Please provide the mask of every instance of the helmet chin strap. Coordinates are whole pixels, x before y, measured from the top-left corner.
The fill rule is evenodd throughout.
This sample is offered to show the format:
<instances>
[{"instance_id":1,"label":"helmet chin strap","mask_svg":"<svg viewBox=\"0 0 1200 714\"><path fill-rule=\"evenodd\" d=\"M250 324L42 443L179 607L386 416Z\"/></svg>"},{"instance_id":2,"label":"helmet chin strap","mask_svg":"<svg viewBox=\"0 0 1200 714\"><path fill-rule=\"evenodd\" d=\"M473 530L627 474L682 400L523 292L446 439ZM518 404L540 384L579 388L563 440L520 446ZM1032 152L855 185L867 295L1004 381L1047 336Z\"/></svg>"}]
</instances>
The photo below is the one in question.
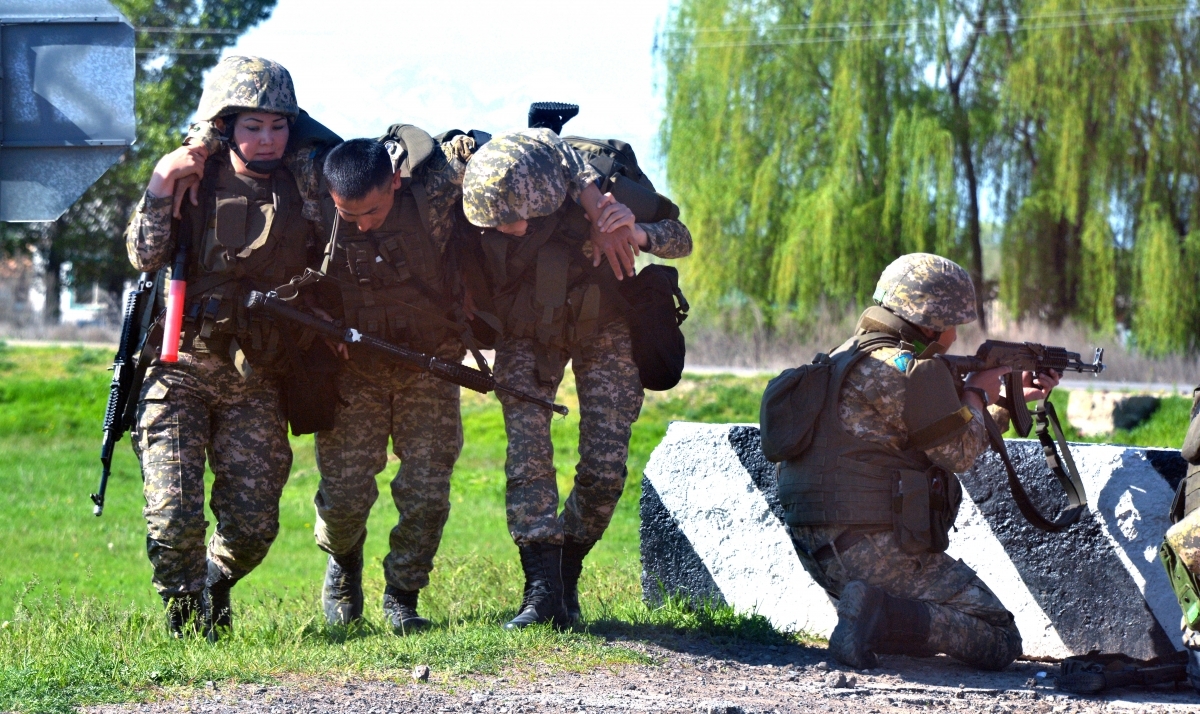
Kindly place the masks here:
<instances>
[{"instance_id":1,"label":"helmet chin strap","mask_svg":"<svg viewBox=\"0 0 1200 714\"><path fill-rule=\"evenodd\" d=\"M248 160L231 138L224 137L224 141L245 165L248 170L255 173L266 174L270 174L281 166L283 161L282 158L267 160Z\"/></svg>"}]
</instances>

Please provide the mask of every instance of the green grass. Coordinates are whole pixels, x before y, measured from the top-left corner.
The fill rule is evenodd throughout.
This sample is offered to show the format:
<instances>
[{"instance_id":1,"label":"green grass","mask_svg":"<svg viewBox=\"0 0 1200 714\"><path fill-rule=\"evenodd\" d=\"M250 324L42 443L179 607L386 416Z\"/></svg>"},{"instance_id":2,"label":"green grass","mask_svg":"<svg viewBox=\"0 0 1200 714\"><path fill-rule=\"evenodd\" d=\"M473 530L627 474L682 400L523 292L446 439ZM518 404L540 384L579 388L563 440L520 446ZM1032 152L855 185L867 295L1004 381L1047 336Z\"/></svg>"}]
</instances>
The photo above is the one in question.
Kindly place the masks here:
<instances>
[{"instance_id":1,"label":"green grass","mask_svg":"<svg viewBox=\"0 0 1200 714\"><path fill-rule=\"evenodd\" d=\"M164 688L189 688L207 680L262 681L288 674L325 677L405 678L414 663L430 664L438 678L511 669L532 671L536 664L575 669L645 660L641 655L606 641L602 635L650 636L660 629L769 643L785 641L762 618L739 616L726 608L690 607L676 601L651 611L641 603L638 520L642 468L671 421L755 422L765 378L690 375L671 393L649 393L631 441L630 477L608 533L589 558L581 586L585 616L594 623L589 633L557 633L545 628L505 634L498 626L515 612L522 582L516 554L505 525L503 464L505 447L500 409L493 397L464 392L465 448L452 480L452 511L429 587L421 593L421 608L438 626L422 636L400 639L380 627L381 562L395 514L387 486L398 465L393 461L379 478L382 496L372 513L366 550L368 607L366 626L350 630L325 626L317 600L326 557L312 543L313 496L317 482L311 437L294 439L295 464L281 503L281 533L265 562L235 589L236 632L214 646L198 641L173 641L166 638L159 599L150 586L138 466L126 439L117 449L105 515L94 519L88 497L98 478L99 427L108 389L108 353L84 349L6 348L0 342L0 492L0 540L6 547L0 562L0 710L65 711L78 704L150 698ZM1178 447L1186 429L1189 401L1169 398L1146 424L1111 439L1121 443ZM577 454L577 398L569 374L559 398L573 409L571 418L555 420L552 427L561 494L567 494ZM1061 414L1066 414L1066 393L1053 398ZM1068 438L1081 439L1068 425Z\"/></svg>"},{"instance_id":2,"label":"green grass","mask_svg":"<svg viewBox=\"0 0 1200 714\"><path fill-rule=\"evenodd\" d=\"M367 624L355 631L325 626L317 600L326 557L312 543L313 496L317 482L311 437L293 438L294 467L281 501L281 533L265 562L233 591L238 623L234 635L213 646L197 641L176 642L166 638L159 599L150 585L138 466L126 439L117 447L104 517L92 517L89 497L98 476L99 427L108 389L110 355L91 349L0 348L0 490L0 540L6 547L0 566L0 710L66 710L77 704L147 698L163 687L190 687L208 680L260 681L284 674L343 677L401 678L416 663L429 664L440 677L538 665L577 668L644 660L633 651L609 644L596 633L646 634L659 628L764 642L783 641L762 618L739 616L723 608L691 608L675 601L651 612L641 602L637 512L643 466L671 420L755 421L763 380L728 377L688 378L670 394L650 393L632 437L629 481L608 533L589 558L581 586L585 616L596 624L590 633L556 633L542 627L514 635L498 628L519 603L522 580L515 549L505 527L503 462L505 446L500 405L490 396L464 393L465 448L452 480L452 512L429 587L422 592L421 609L439 625L428 634L400 640L380 627L381 563L395 512L386 487L399 465L393 461L379 478L382 496L371 514L366 555ZM561 493L567 494L577 454L577 398L569 375L559 399L572 408L572 417L556 420L552 426Z\"/></svg>"}]
</instances>

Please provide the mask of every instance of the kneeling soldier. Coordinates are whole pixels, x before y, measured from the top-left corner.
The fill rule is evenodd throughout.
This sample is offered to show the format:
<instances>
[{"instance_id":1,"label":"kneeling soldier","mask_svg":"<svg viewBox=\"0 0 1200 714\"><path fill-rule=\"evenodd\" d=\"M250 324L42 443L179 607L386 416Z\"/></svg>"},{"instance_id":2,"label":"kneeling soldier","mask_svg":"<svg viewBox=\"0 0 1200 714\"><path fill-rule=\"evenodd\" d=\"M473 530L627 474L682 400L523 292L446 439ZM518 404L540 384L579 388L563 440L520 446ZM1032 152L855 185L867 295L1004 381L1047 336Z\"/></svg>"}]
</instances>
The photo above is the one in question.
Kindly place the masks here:
<instances>
[{"instance_id":1,"label":"kneeling soldier","mask_svg":"<svg viewBox=\"0 0 1200 714\"><path fill-rule=\"evenodd\" d=\"M816 417L811 446L780 466L779 494L793 538L807 570L838 602L838 623L829 641L830 653L840 662L856 668L873 667L876 654L929 655L942 652L981 669L1001 670L1022 653L1022 643L1012 615L968 566L944 553L947 533L962 497L955 472L967 471L988 446L982 411L1000 396L1000 379L1008 367L969 375L963 394L957 394L950 369L934 357L955 342L956 327L976 320L974 288L967 272L949 260L929 254L909 254L894 261L881 276L875 294L876 305L863 313L855 336L832 353L831 394ZM896 534L896 500L939 527L921 531L921 539ZM1039 375L1040 390L1029 373L1023 375L1026 401L1044 397L1057 382L1058 375ZM916 490L924 501L897 496L897 483ZM993 406L993 414L1006 423L1007 414Z\"/></svg>"},{"instance_id":2,"label":"kneeling soldier","mask_svg":"<svg viewBox=\"0 0 1200 714\"><path fill-rule=\"evenodd\" d=\"M141 460L148 527L147 551L154 570L153 583L167 605L170 630L178 637L202 623L206 628L231 626L230 589L263 560L278 532L278 502L293 462L279 396L285 335L274 324L249 315L243 304L248 290L270 290L304 271L307 250L315 239L292 175L280 165L297 107L291 77L284 67L258 57L227 57L217 66L202 95L198 116L222 130L222 149L207 159L198 206L184 202L179 230L172 227L172 203L178 179L200 173L204 158L186 146L161 159L125 235L130 261L140 271L156 271L168 264L180 245L180 230L190 233L186 275L172 275L173 280L186 280L185 323L177 362L155 361L149 369L141 392L134 444ZM218 524L205 552L205 455L215 476L209 504Z\"/></svg>"}]
</instances>

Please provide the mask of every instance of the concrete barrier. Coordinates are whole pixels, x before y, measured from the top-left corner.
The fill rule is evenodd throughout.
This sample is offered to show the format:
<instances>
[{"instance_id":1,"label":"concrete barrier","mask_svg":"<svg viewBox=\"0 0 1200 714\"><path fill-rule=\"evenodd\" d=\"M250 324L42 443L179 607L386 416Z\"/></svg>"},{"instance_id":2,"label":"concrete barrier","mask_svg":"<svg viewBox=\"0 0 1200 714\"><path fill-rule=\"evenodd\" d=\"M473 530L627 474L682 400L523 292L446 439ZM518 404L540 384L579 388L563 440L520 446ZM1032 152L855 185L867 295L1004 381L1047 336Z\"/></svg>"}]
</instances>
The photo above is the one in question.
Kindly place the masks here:
<instances>
[{"instance_id":1,"label":"concrete barrier","mask_svg":"<svg viewBox=\"0 0 1200 714\"><path fill-rule=\"evenodd\" d=\"M1146 659L1178 649L1179 608L1157 557L1157 548L1168 525L1167 509L1186 465L1177 451L1073 443L1071 450L1088 492L1089 512L1064 534L1045 534L1027 523L1013 504L1000 458L989 451L962 479L965 495L948 553L971 566L1015 615L1027 656L1060 658L1097 649ZM762 456L757 425L720 425L674 422L648 462L643 479L641 540L644 596L649 604L660 603L664 594L728 604L741 611L761 614L783 631L805 630L828 637L836 622L835 606L799 563L783 523L775 487L775 467ZM1011 440L1007 445L1024 485L1043 511L1055 512L1066 502L1046 467L1037 441Z\"/></svg>"}]
</instances>

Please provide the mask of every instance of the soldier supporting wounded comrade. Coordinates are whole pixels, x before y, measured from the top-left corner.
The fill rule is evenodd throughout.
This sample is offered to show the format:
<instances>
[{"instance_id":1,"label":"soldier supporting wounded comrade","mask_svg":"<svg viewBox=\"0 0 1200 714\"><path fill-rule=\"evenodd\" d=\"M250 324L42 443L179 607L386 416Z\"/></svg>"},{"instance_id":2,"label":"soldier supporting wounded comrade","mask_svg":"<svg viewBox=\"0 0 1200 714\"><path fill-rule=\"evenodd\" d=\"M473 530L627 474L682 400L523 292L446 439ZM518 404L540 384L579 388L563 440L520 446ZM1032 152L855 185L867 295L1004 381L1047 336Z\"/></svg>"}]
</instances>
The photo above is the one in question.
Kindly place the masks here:
<instances>
[{"instance_id":1,"label":"soldier supporting wounded comrade","mask_svg":"<svg viewBox=\"0 0 1200 714\"><path fill-rule=\"evenodd\" d=\"M419 591L427 585L450 508L450 476L463 444L459 386L426 373L413 370L351 345L348 363L339 375L338 388L342 400L333 429L316 434L316 455L321 478L315 500L317 545L330 554L323 593L324 610L329 623L349 623L361 618L363 607L362 572L367 519L378 494L375 476L386 467L389 437L401 465L391 484L391 495L400 517L389 536L390 549L383 563L385 584L382 609L396 635L409 634L431 624L417 613ZM324 160L323 176L331 198L336 248L328 260L328 279L318 284L319 302L347 327L422 352L457 362L465 355L460 279L447 257L458 237L462 177L474 140L462 135L447 143L436 142L424 131L408 125L395 125L384 138L351 140L335 147Z\"/></svg>"},{"instance_id":2,"label":"soldier supporting wounded comrade","mask_svg":"<svg viewBox=\"0 0 1200 714\"><path fill-rule=\"evenodd\" d=\"M204 89L197 115L220 131L220 148L208 156L185 146L161 158L125 234L130 262L140 271L156 271L170 263L180 243L180 231L189 231L191 248L186 278L185 320L177 363L155 360L147 372L140 396L134 441L143 472L148 554L154 570L153 583L166 604L170 631L178 637L202 628L215 636L218 628L231 626L230 589L262 561L279 531L278 502L292 462L279 395L286 336L274 324L248 314L243 305L248 290L270 290L302 272L315 237L291 173L279 164L298 110L291 77L284 67L262 58L233 56L220 61ZM203 173L198 202L184 204L173 227L173 196L183 190L178 180ZM205 457L215 476L209 504L218 526L205 549Z\"/></svg>"},{"instance_id":3,"label":"soldier supporting wounded comrade","mask_svg":"<svg viewBox=\"0 0 1200 714\"><path fill-rule=\"evenodd\" d=\"M968 566L944 553L946 533L962 499L956 473L968 470L988 445L982 411L1000 397L1000 380L1008 367L970 374L960 395L948 367L933 357L954 344L957 326L976 320L974 289L968 273L952 261L930 254L909 254L894 261L881 275L874 297L877 304L862 314L855 336L831 353L830 395L816 417L811 446L780 465L779 494L796 547L807 570L837 601L838 623L829 641L830 653L840 662L856 668L873 667L877 654L948 655L981 669L1001 670L1022 653L1021 639L1012 615ZM901 537L894 526L895 483L919 485L915 493L929 492L928 504L914 504L925 518L938 521L945 529L924 539ZM1058 374L1022 375L1026 401L1043 398L1058 382ZM1008 414L994 405L991 412L1000 422L1007 422Z\"/></svg>"},{"instance_id":4,"label":"soldier supporting wounded comrade","mask_svg":"<svg viewBox=\"0 0 1200 714\"><path fill-rule=\"evenodd\" d=\"M637 224L629 209L595 187L599 176L574 149L549 130L536 129L494 136L468 163L464 184L464 211L469 222L484 229L479 236L493 304L504 329L497 345L495 377L505 384L552 401L571 359L578 395L580 416L579 455L573 487L561 513L550 433L550 412L500 393L508 442L505 470L508 527L519 550L525 577L524 597L518 615L504 626L509 630L547 621L562 626L580 620L578 582L584 557L605 532L624 486L631 425L638 417L644 393L632 355L629 330L616 289L619 279L633 275L633 256L640 249L668 259L690 254L691 238L682 223Z\"/></svg>"}]
</instances>

